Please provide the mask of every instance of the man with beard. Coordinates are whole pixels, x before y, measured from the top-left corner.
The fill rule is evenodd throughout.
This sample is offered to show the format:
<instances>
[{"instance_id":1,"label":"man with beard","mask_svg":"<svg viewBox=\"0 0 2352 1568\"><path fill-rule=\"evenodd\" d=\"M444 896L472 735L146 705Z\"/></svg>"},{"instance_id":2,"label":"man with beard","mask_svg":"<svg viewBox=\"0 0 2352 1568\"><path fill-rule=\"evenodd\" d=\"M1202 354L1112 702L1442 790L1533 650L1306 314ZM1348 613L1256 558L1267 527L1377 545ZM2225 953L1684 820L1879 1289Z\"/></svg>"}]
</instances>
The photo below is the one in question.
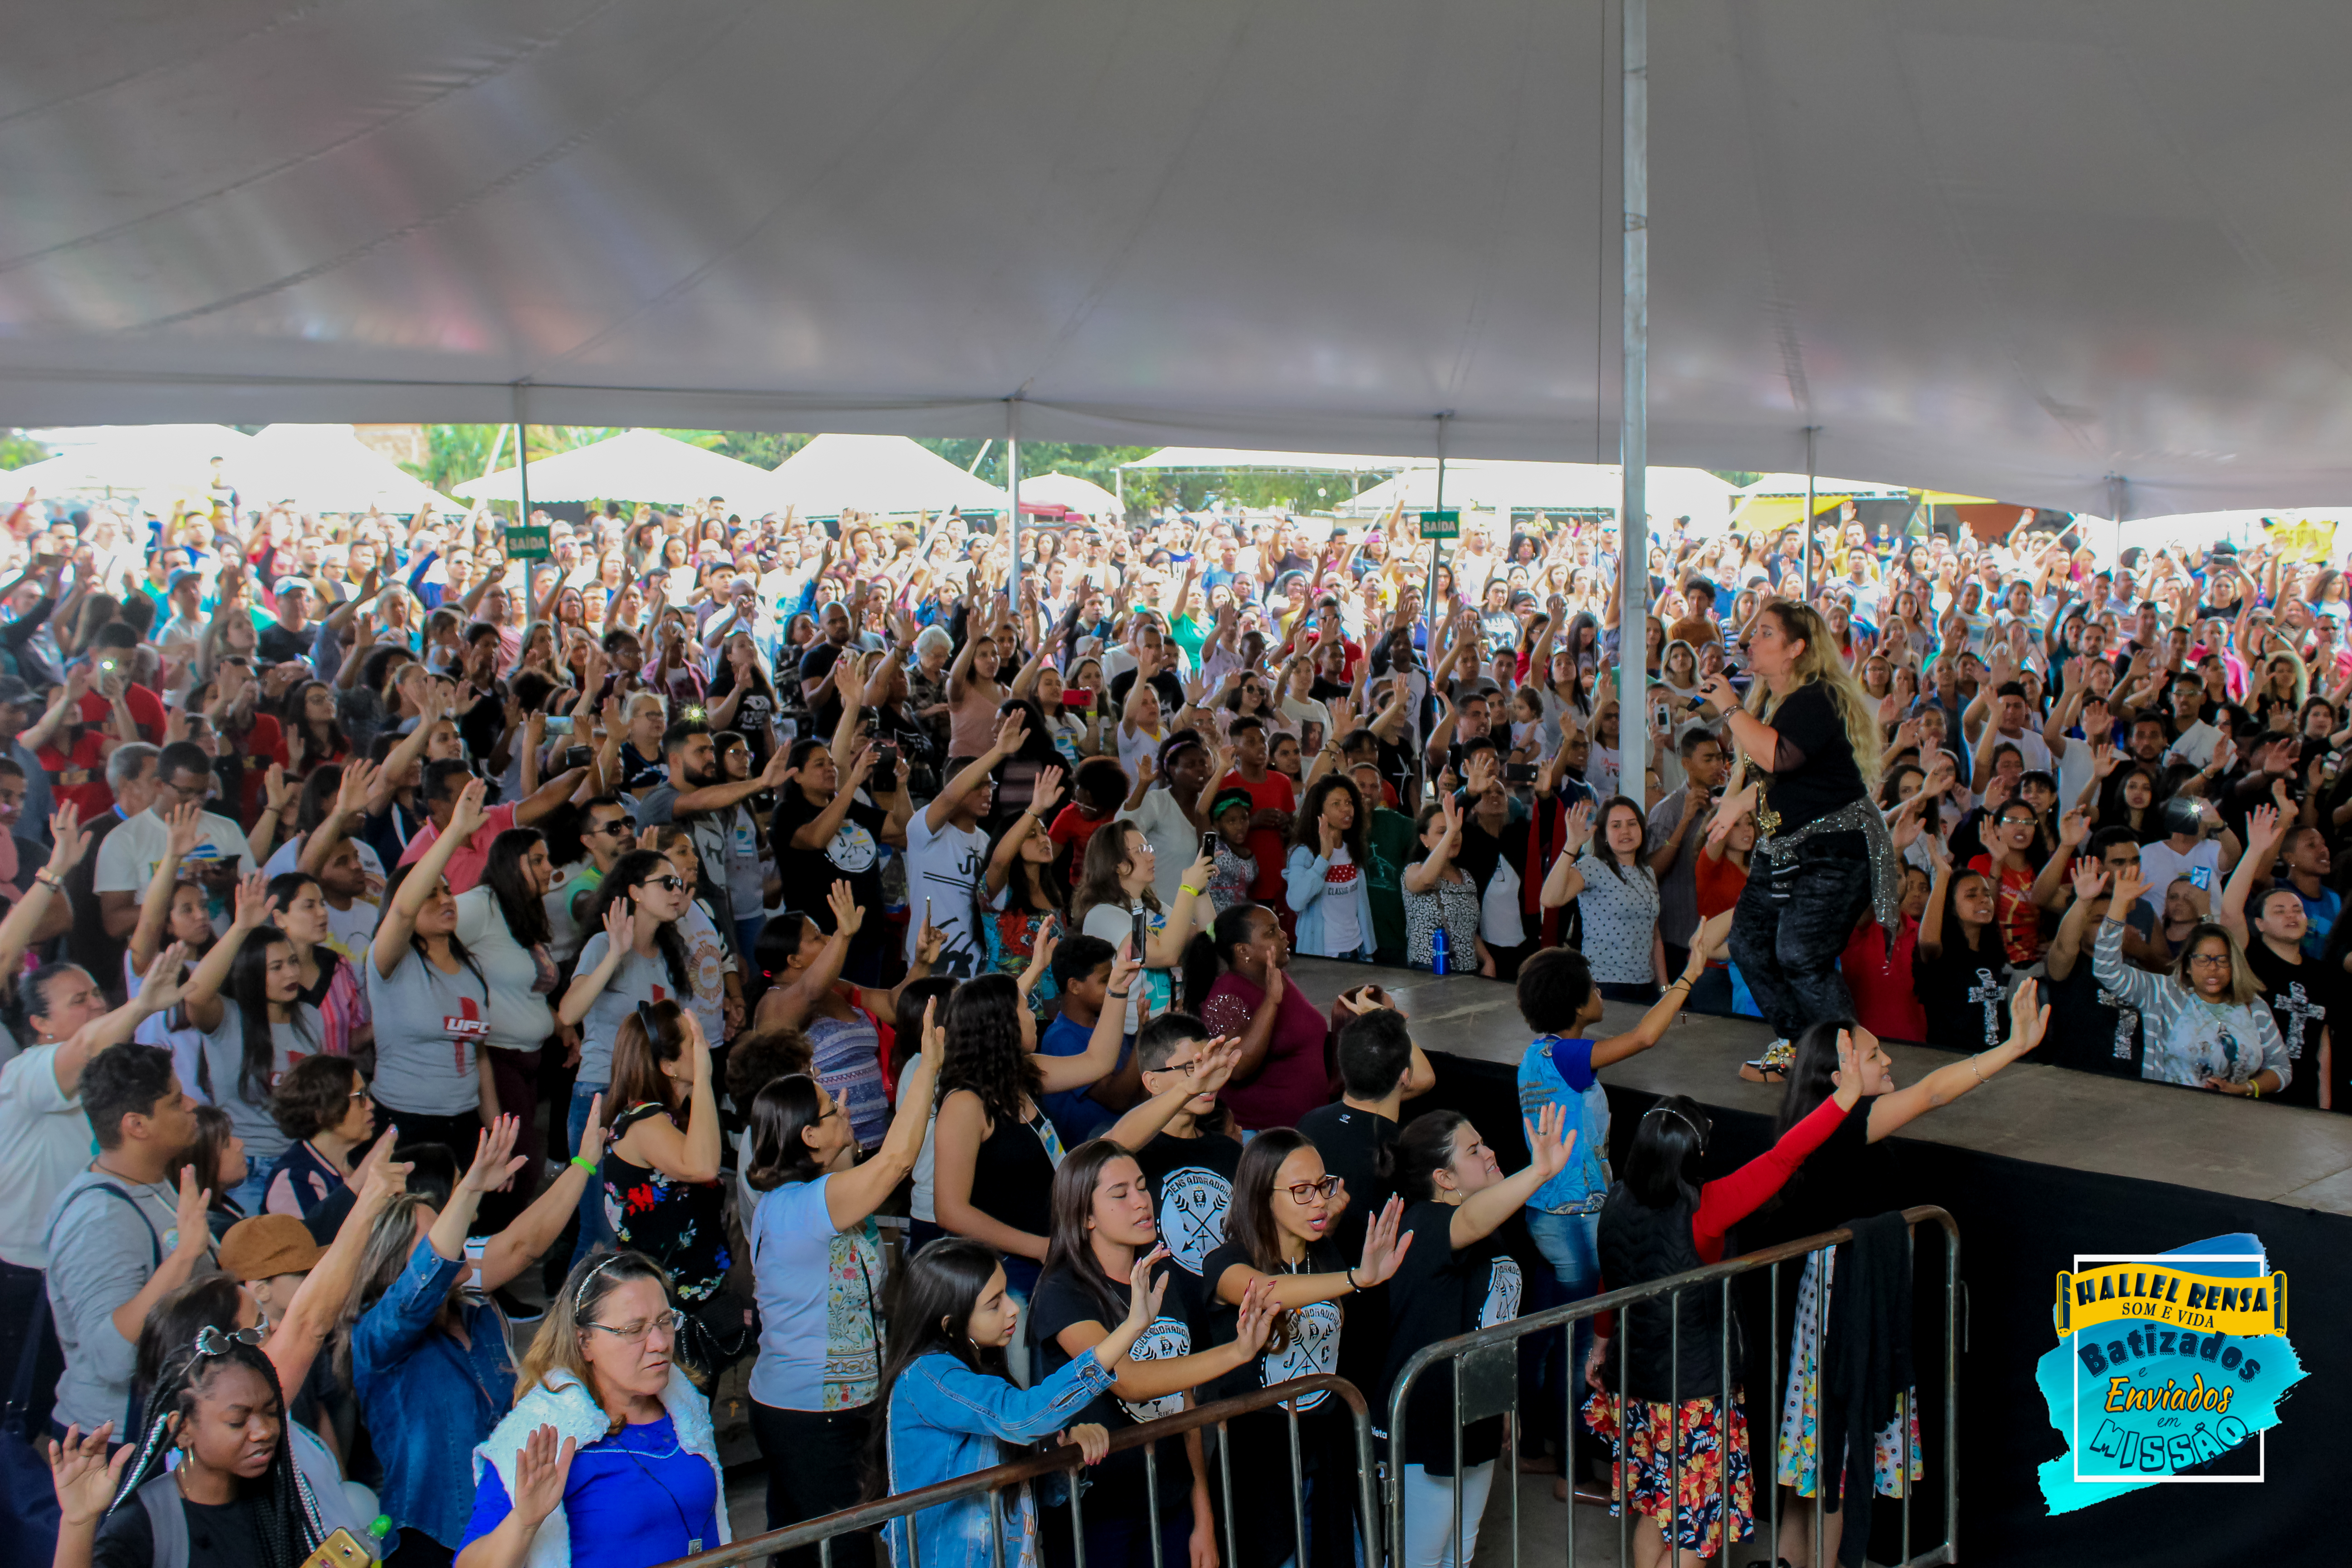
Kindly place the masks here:
<instances>
[{"instance_id":1,"label":"man with beard","mask_svg":"<svg viewBox=\"0 0 2352 1568\"><path fill-rule=\"evenodd\" d=\"M792 773L788 751L776 751L761 772L739 781L727 781L708 725L696 720L673 722L662 734L667 778L637 794L634 821L638 830L675 823L687 827L694 842L701 877L697 894L709 905L720 932L735 935L737 918L753 919L760 911L734 910L729 894L729 864L739 845L754 846L750 816L743 804L761 791L779 788Z\"/></svg>"},{"instance_id":2,"label":"man with beard","mask_svg":"<svg viewBox=\"0 0 2352 1568\"><path fill-rule=\"evenodd\" d=\"M824 605L817 617L823 633L801 657L799 669L803 696L815 721L814 734L830 735L838 724L841 706L840 677L849 673L838 664L852 638L854 623L849 608L837 600Z\"/></svg>"}]
</instances>

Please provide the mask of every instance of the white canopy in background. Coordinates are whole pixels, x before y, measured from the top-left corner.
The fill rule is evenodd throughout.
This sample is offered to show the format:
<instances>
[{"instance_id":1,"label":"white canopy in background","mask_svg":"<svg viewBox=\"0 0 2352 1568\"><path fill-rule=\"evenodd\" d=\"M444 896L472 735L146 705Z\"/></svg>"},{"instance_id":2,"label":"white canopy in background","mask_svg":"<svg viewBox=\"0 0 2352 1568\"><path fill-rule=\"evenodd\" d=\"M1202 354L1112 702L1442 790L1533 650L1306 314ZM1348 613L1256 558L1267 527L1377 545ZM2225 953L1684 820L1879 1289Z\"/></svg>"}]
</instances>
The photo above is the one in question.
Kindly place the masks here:
<instances>
[{"instance_id":1,"label":"white canopy in background","mask_svg":"<svg viewBox=\"0 0 2352 1568\"><path fill-rule=\"evenodd\" d=\"M763 477L761 509L781 511L793 505L804 517L833 517L846 510L886 514L942 511L956 506L968 512L1002 512L1010 505L1005 492L974 477L909 438L892 436L821 435ZM1037 500L1024 484L1024 499Z\"/></svg>"},{"instance_id":2,"label":"white canopy in background","mask_svg":"<svg viewBox=\"0 0 2352 1568\"><path fill-rule=\"evenodd\" d=\"M1445 506L1496 510L1617 510L1623 494L1620 466L1471 459L1446 465L1443 498ZM1652 468L1647 473L1646 510L1653 519L1689 516L1700 533L1719 532L1727 524L1733 486L1700 469ZM1439 501L1436 467L1419 460L1413 466L1361 493L1345 509L1355 513L1385 512L1401 499L1408 509L1426 510Z\"/></svg>"},{"instance_id":3,"label":"white canopy in background","mask_svg":"<svg viewBox=\"0 0 2352 1568\"><path fill-rule=\"evenodd\" d=\"M256 438L226 426L199 424L105 426L83 433L90 438L51 458L6 472L4 484L16 496L32 488L49 497L113 491L128 496L155 493L161 502L169 494L201 496L212 483L211 458L221 457L230 484L242 487L240 469ZM258 498L241 489L241 495L258 503Z\"/></svg>"},{"instance_id":4,"label":"white canopy in background","mask_svg":"<svg viewBox=\"0 0 2352 1568\"><path fill-rule=\"evenodd\" d=\"M229 471L243 500L256 505L286 502L306 511L362 512L373 507L389 515L414 515L428 504L446 515L462 514L466 508L405 472L396 462L363 444L348 425L279 425L262 429Z\"/></svg>"},{"instance_id":5,"label":"white canopy in background","mask_svg":"<svg viewBox=\"0 0 2352 1568\"><path fill-rule=\"evenodd\" d=\"M1617 454L1618 41L1602 1L898 0L887 5L774 5L746 0L404 0L308 6L279 0L79 0L17 8L0 62L0 422L499 420L1003 437L1017 396L1022 438L1433 454L1444 413L1450 456L1606 462ZM2352 107L2352 7L2329 1L1687 0L1653 8L1649 37L1652 460L1711 468L1798 468L1812 426L1819 468L2056 508L2137 514L2326 503L2352 487L2352 163L2340 150Z\"/></svg>"},{"instance_id":6,"label":"white canopy in background","mask_svg":"<svg viewBox=\"0 0 2352 1568\"><path fill-rule=\"evenodd\" d=\"M1223 447L1171 447L1118 466L1129 470L1261 470L1344 473L1369 472L1390 473L1412 465L1414 458L1328 453L1258 451Z\"/></svg>"},{"instance_id":7,"label":"white canopy in background","mask_svg":"<svg viewBox=\"0 0 2352 1568\"><path fill-rule=\"evenodd\" d=\"M528 463L528 488L532 504L613 500L672 505L718 496L734 509L747 510L760 506L772 476L768 471L649 429L633 428L613 437ZM457 495L468 499L520 501L516 469L509 468L453 487Z\"/></svg>"},{"instance_id":8,"label":"white canopy in background","mask_svg":"<svg viewBox=\"0 0 2352 1568\"><path fill-rule=\"evenodd\" d=\"M1032 506L1061 506L1091 518L1118 517L1122 510L1117 494L1080 476L1053 472L1021 479L1021 500L1024 511Z\"/></svg>"}]
</instances>

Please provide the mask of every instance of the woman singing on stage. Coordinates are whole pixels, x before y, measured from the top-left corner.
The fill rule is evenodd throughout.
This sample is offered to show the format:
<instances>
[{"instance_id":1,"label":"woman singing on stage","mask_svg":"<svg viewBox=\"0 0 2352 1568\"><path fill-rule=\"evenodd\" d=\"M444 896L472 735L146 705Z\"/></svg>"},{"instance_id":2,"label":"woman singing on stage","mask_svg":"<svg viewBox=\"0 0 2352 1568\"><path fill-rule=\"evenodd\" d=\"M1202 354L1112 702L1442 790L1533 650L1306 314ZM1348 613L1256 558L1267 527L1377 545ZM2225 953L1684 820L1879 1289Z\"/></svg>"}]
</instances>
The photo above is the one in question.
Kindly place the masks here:
<instances>
[{"instance_id":1,"label":"woman singing on stage","mask_svg":"<svg viewBox=\"0 0 2352 1568\"><path fill-rule=\"evenodd\" d=\"M1843 661L1821 616L1800 603L1776 599L1758 614L1746 647L1755 679L1743 708L1730 682L1718 673L1703 689L1706 700L1725 710L1744 773L1759 774L1721 805L1725 821L1753 808L1758 838L1729 937L1730 953L1780 1037L1764 1065L1786 1069L1787 1046L1814 1019L1852 1016L1853 1002L1837 967L1839 956L1865 910L1874 907L1882 930L1899 930L1899 867L1887 830L1866 789L1877 772L1882 739L1872 704Z\"/></svg>"}]
</instances>

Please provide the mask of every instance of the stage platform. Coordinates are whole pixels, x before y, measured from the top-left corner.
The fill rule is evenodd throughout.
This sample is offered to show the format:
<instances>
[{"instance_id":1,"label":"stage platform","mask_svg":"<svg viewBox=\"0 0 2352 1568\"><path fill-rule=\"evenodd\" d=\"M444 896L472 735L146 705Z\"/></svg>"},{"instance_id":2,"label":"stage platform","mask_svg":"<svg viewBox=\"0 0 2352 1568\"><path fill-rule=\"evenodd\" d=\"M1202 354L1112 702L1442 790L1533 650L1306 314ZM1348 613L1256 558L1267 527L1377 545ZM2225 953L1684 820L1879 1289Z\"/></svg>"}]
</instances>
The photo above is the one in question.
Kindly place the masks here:
<instances>
[{"instance_id":1,"label":"stage platform","mask_svg":"<svg viewBox=\"0 0 2352 1568\"><path fill-rule=\"evenodd\" d=\"M2339 1531L2340 1403L2352 1388L2352 1349L2336 1331L2352 1285L2352 1118L2037 1065L2030 1058L1898 1132L1885 1151L1884 1190L1855 1194L1858 1214L1932 1203L1951 1212L1960 1230L1958 1562L2043 1568L2110 1561L2192 1568L2239 1556L2296 1558ZM2049 1512L2039 1467L2067 1456L2070 1443L2037 1379L2037 1365L2056 1351L2052 1281L2084 1258L2152 1255L2241 1235L2256 1237L2270 1268L2291 1276L2298 1314L2287 1330L2302 1373L2259 1446L2243 1443L2191 1482L2124 1488L2063 1514ZM1525 1158L1512 1079L1530 1037L1508 984L1299 958L1289 973L1317 1004L1372 979L1396 996L1437 1069L1437 1088L1405 1111L1440 1106L1469 1113L1509 1170ZM1754 1019L1685 1015L1657 1047L1601 1071L1613 1107L1612 1152L1620 1158L1640 1112L1655 1095L1684 1093L1711 1108L1716 1131L1704 1177L1718 1176L1769 1146L1781 1090L1739 1079L1738 1065L1761 1054L1771 1033ZM1927 1478L1913 1512L1915 1550L1940 1540L1940 1459L1930 1443ZM1771 1375L1755 1357L1746 1362L1751 1433L1772 1430ZM1958 1057L1916 1046L1889 1045L1899 1082L1913 1082ZM1872 1561L1900 1559L1900 1510L1888 1503L1873 1515ZM1564 1555L1566 1520L1541 1510L1540 1557ZM1920 1375L1922 1429L1940 1429L1940 1386ZM1940 1367L1942 1334L1922 1317L1914 1349ZM1746 1342L1759 1347L1775 1334L1745 1297ZM1602 1030L1630 1029L1642 1009L1612 1003ZM1730 1561L1770 1560L1751 1538ZM1920 1279L1940 1277L1941 1264L1923 1256ZM1481 1541L1478 1565L1507 1560Z\"/></svg>"},{"instance_id":2,"label":"stage platform","mask_svg":"<svg viewBox=\"0 0 2352 1568\"><path fill-rule=\"evenodd\" d=\"M2352 1216L2352 1115L2273 1105L2038 1065L2029 1056L1960 1100L1913 1122L1901 1136L2074 1170L2186 1185L2199 1190ZM1413 1037L1425 1051L1514 1068L1530 1040L1509 984L1492 980L1297 957L1288 972L1318 1005L1369 980L1387 989L1412 1019ZM1712 1106L1773 1115L1780 1106L1780 1087L1750 1083L1737 1076L1740 1063L1759 1057L1773 1037L1769 1027L1752 1019L1693 1015L1686 1010L1657 1047L1601 1071L1604 1084L1654 1095L1683 1094ZM1929 1047L1888 1044L1899 1083L1910 1083L1958 1057ZM1644 1008L1610 1002L1604 1031L1631 1029Z\"/></svg>"}]
</instances>

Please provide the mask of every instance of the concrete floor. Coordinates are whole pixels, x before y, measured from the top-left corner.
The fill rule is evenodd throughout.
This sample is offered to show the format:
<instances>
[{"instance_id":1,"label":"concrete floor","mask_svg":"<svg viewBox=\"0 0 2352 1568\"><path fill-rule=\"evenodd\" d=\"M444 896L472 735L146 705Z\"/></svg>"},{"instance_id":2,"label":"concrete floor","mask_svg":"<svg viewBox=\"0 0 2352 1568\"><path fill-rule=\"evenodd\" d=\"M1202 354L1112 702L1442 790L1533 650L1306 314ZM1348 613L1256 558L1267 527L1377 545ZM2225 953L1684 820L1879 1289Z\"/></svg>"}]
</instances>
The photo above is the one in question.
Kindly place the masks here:
<instances>
[{"instance_id":1,"label":"concrete floor","mask_svg":"<svg viewBox=\"0 0 2352 1568\"><path fill-rule=\"evenodd\" d=\"M2352 1215L2352 1115L2270 1104L2038 1065L2029 1056L1960 1100L1911 1123L1901 1134L2053 1165L2166 1183ZM1450 977L1300 957L1290 974L1318 1005L1369 980L1386 988L1412 1020L1414 1037L1426 1051L1515 1065L1530 1040L1508 984L1475 976ZM1716 1106L1769 1113L1777 1110L1780 1089L1739 1079L1738 1065L1761 1054L1772 1033L1758 1021L1685 1014L1658 1047L1602 1070L1603 1081L1657 1093L1680 1093ZM1898 1082L1914 1082L1957 1056L1922 1047L1889 1044ZM1611 1002L1603 1028L1622 1032L1638 1021L1643 1008Z\"/></svg>"}]
</instances>

